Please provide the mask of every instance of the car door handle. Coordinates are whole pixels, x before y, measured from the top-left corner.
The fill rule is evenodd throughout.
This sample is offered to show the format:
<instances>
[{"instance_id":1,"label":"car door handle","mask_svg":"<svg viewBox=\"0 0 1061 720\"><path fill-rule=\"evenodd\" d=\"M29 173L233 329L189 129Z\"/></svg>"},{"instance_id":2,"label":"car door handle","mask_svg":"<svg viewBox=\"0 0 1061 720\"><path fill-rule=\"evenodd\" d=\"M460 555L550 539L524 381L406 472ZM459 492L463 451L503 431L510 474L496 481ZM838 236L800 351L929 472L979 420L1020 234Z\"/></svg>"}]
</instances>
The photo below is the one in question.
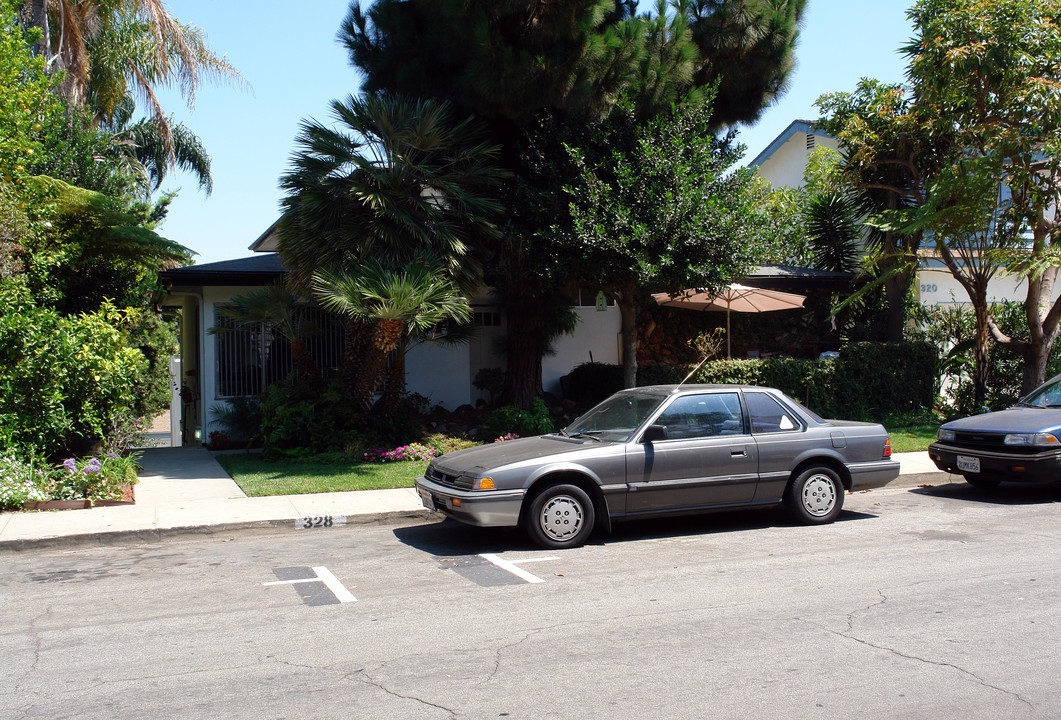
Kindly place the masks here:
<instances>
[{"instance_id":1,"label":"car door handle","mask_svg":"<svg viewBox=\"0 0 1061 720\"><path fill-rule=\"evenodd\" d=\"M730 452L732 457L747 457L747 450L734 450Z\"/></svg>"}]
</instances>

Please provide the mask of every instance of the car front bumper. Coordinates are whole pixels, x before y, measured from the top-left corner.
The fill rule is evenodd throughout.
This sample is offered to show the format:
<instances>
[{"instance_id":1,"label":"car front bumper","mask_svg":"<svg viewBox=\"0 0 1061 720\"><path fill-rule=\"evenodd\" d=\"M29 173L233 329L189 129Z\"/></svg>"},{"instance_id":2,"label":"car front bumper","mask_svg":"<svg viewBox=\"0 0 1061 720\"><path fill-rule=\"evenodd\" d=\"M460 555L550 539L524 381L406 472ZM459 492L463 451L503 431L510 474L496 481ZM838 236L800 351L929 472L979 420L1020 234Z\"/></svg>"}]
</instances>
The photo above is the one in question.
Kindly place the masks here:
<instances>
[{"instance_id":1,"label":"car front bumper","mask_svg":"<svg viewBox=\"0 0 1061 720\"><path fill-rule=\"evenodd\" d=\"M900 472L900 462L891 459L860 463L852 463L847 466L851 476L852 483L851 492L873 489L884 486L898 477Z\"/></svg>"},{"instance_id":2,"label":"car front bumper","mask_svg":"<svg viewBox=\"0 0 1061 720\"><path fill-rule=\"evenodd\" d=\"M1012 453L990 451L954 446L938 442L930 445L928 451L930 457L939 469L954 474L967 474L958 467L958 456L977 460L980 468L979 473L968 474L999 478L1010 481L1034 484L1045 484L1061 482L1061 449L1051 449L1032 454Z\"/></svg>"},{"instance_id":3,"label":"car front bumper","mask_svg":"<svg viewBox=\"0 0 1061 720\"><path fill-rule=\"evenodd\" d=\"M417 492L426 508L439 511L454 519L471 525L487 527L508 527L518 525L523 500L526 493L525 489L507 490L463 491L434 482L424 477L418 477L415 482Z\"/></svg>"}]
</instances>

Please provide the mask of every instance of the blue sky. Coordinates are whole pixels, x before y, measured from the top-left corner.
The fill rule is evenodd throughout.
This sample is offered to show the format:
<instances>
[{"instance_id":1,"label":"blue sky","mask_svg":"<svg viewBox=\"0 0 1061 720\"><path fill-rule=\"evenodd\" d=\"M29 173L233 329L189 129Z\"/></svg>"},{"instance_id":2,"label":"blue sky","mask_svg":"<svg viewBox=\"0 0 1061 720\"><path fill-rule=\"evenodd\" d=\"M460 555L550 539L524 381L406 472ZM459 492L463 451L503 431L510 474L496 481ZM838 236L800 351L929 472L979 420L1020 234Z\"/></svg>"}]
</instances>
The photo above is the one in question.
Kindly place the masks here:
<instances>
[{"instance_id":1,"label":"blue sky","mask_svg":"<svg viewBox=\"0 0 1061 720\"><path fill-rule=\"evenodd\" d=\"M176 175L162 189L180 190L160 233L196 251L198 264L249 256L248 246L277 218L281 195L277 180L286 169L301 119L311 117L327 120L329 101L357 92L361 81L335 37L350 0L263 0L254 4L253 23L246 14L249 3L212 0L173 0L167 8L182 21L203 27L214 52L225 55L247 80L249 88L206 84L200 90L190 111L176 92L159 95L168 111L199 135L212 159L214 193L205 198L192 177ZM913 0L810 0L797 53L798 65L787 94L753 126L740 128L739 141L747 145L746 161L754 157L795 119L814 119L819 115L813 103L823 93L853 89L862 76L895 83L904 79L905 63L897 51L913 34L905 13Z\"/></svg>"}]
</instances>

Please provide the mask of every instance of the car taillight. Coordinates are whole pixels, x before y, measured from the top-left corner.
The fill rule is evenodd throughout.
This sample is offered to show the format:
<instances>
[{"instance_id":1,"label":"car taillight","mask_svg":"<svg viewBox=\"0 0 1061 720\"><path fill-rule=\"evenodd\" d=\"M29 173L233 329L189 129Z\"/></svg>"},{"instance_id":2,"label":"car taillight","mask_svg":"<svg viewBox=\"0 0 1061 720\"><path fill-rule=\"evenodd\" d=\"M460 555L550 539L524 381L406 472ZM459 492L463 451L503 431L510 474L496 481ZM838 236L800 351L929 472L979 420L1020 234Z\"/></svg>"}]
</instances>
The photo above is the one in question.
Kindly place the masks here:
<instances>
[{"instance_id":1,"label":"car taillight","mask_svg":"<svg viewBox=\"0 0 1061 720\"><path fill-rule=\"evenodd\" d=\"M883 459L891 458L892 454L892 449L890 439L889 437L886 441L883 452Z\"/></svg>"}]
</instances>

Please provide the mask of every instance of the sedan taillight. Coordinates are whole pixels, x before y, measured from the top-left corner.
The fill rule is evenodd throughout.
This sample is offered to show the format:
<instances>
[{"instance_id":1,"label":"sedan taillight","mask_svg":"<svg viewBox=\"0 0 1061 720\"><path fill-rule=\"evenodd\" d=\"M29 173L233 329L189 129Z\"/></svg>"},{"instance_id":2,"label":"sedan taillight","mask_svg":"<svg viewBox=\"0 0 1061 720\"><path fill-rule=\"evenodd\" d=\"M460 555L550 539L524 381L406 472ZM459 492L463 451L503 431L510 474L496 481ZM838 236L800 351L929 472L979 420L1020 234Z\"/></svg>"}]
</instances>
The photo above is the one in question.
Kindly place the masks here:
<instances>
[{"instance_id":1,"label":"sedan taillight","mask_svg":"<svg viewBox=\"0 0 1061 720\"><path fill-rule=\"evenodd\" d=\"M888 438L885 444L882 458L885 459L892 457L892 449L891 445L890 438Z\"/></svg>"}]
</instances>

